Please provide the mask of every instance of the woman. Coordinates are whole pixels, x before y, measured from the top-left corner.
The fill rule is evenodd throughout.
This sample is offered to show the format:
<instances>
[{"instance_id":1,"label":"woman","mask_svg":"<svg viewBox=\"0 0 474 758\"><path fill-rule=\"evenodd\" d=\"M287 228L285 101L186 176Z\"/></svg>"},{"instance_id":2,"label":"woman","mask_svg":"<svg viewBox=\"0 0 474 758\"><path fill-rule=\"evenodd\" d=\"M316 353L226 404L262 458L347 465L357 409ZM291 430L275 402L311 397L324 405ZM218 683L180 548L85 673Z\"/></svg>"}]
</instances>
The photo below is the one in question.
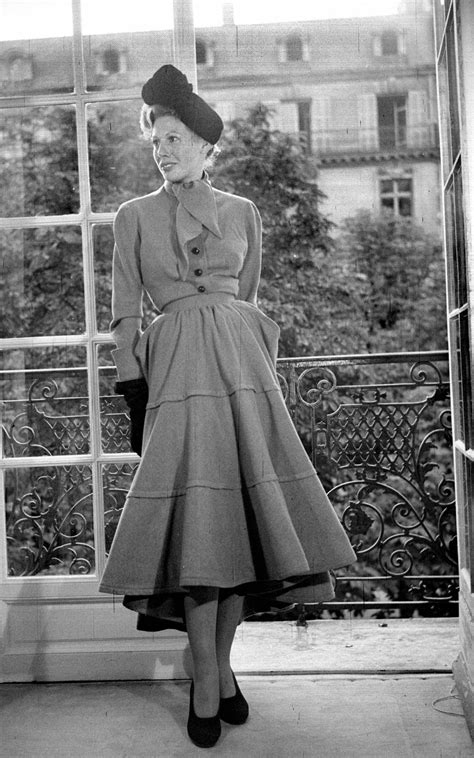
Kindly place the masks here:
<instances>
[{"instance_id":1,"label":"woman","mask_svg":"<svg viewBox=\"0 0 474 758\"><path fill-rule=\"evenodd\" d=\"M133 449L142 456L119 524L100 589L124 594L124 605L138 612L138 628L155 631L169 627L187 631L193 662L188 727L189 737L201 747L216 744L223 720L234 725L244 723L249 709L231 670L230 653L236 627L242 618L244 597L249 606L254 598L278 606L294 603L318 603L334 596L327 571L354 562L355 555L295 431L282 396L275 371L279 327L258 309L256 299L261 263L261 229L259 213L251 201L213 189L204 169L224 126L218 114L194 93L185 76L171 65L162 66L143 87L142 129L152 137L154 158L165 181L160 190L121 205L115 220L112 332L117 345L114 355L119 377L117 390L123 393L131 411ZM162 313L142 334L140 330L144 291ZM142 450L140 423L144 420Z\"/></svg>"}]
</instances>

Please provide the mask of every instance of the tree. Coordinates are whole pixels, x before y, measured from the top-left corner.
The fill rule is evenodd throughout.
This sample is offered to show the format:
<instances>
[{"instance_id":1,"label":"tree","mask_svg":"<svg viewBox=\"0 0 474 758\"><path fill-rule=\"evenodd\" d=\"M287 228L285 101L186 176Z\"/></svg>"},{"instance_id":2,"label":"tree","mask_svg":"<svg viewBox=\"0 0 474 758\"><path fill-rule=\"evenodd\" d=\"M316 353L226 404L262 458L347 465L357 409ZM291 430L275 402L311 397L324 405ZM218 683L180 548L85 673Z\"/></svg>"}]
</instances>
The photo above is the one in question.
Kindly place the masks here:
<instances>
[{"instance_id":1,"label":"tree","mask_svg":"<svg viewBox=\"0 0 474 758\"><path fill-rule=\"evenodd\" d=\"M362 213L344 224L341 236L334 237L332 224L320 209L322 194L318 187L316 170L302 140L272 128L269 109L257 104L245 118L235 120L225 134L222 153L212 174L215 185L254 200L262 214L264 234L262 279L259 294L263 309L281 325L280 356L288 356L439 348L445 345L444 273L439 244L406 219ZM8 293L3 336L82 332L84 325L84 294L81 282L82 260L79 227L51 227L47 230L13 232L4 239L3 255ZM4 197L4 215L68 214L78 212L78 167L74 110L57 106L32 109L4 123L0 178L10 190ZM147 143L139 137L137 102L89 106L88 121L92 209L114 211L123 200L153 190L161 183ZM112 240L109 230L99 227L94 232L96 286L102 328L107 328ZM51 289L60 296L52 299Z\"/></svg>"},{"instance_id":2,"label":"tree","mask_svg":"<svg viewBox=\"0 0 474 758\"><path fill-rule=\"evenodd\" d=\"M85 314L81 226L58 225L52 218L51 226L20 230L7 230L0 245L5 285L4 312L0 333L2 337L82 333L85 328ZM30 109L5 120L3 127L0 168L0 182L10 190L2 195L2 216L66 215L79 212L79 185L75 110L71 107L45 106ZM123 200L154 190L159 183L158 172L152 158L150 146L139 138L138 103L91 105L88 111L88 141L89 147L92 209L96 211L114 211ZM113 241L111 233L106 234L103 226L94 228L94 255L97 295L99 302L100 328L107 329L110 318L110 284Z\"/></svg>"},{"instance_id":3,"label":"tree","mask_svg":"<svg viewBox=\"0 0 474 758\"><path fill-rule=\"evenodd\" d=\"M223 148L213 172L213 183L222 189L242 195L254 201L259 209L263 223L263 264L259 297L262 307L281 327L280 356L290 356L345 352L352 352L354 324L362 311L358 278L350 260L339 259L331 235L332 224L320 209L320 201L324 197L318 187L315 166L308 157L303 140L271 128L271 112L260 103L250 111L248 117L233 121L223 140Z\"/></svg>"},{"instance_id":4,"label":"tree","mask_svg":"<svg viewBox=\"0 0 474 758\"><path fill-rule=\"evenodd\" d=\"M366 326L366 344L359 347L368 352L412 351L446 349L446 335L445 273L440 241L427 233L409 218L396 216L391 213L377 215L362 210L355 216L346 220L341 229L342 233L339 243L339 254L342 259L351 260L358 274L364 301L363 316Z\"/></svg>"},{"instance_id":5,"label":"tree","mask_svg":"<svg viewBox=\"0 0 474 758\"><path fill-rule=\"evenodd\" d=\"M150 141L141 134L139 127L139 104L135 101L130 102L91 105L88 112L88 131L90 176L92 208L98 211L115 211L122 202L154 190L162 183L162 178L153 159Z\"/></svg>"}]
</instances>

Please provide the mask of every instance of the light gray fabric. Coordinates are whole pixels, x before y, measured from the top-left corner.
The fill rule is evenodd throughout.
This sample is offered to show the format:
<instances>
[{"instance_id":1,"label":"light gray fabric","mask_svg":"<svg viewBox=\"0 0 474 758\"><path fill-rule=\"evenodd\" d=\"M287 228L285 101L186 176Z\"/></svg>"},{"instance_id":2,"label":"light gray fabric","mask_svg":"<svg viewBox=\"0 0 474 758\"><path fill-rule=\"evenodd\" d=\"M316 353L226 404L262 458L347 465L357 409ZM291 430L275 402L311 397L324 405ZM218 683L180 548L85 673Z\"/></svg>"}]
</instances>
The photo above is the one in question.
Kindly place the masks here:
<instances>
[{"instance_id":1,"label":"light gray fabric","mask_svg":"<svg viewBox=\"0 0 474 758\"><path fill-rule=\"evenodd\" d=\"M198 287L205 287L207 293L224 292L255 304L261 263L261 220L255 205L246 199L213 189L205 179L176 191L167 182L158 191L123 204L117 212L114 223L115 244L113 266L112 315L111 331L118 349L113 352L120 381L136 378L142 374L133 353L143 313L142 303L143 291L147 292L158 311L162 311L169 302L198 294ZM192 249L199 249L199 254L192 253ZM195 273L196 269L202 271L198 277ZM177 231L177 218L180 223Z\"/></svg>"},{"instance_id":2,"label":"light gray fabric","mask_svg":"<svg viewBox=\"0 0 474 758\"><path fill-rule=\"evenodd\" d=\"M121 321L139 318L143 287L163 312L142 334L130 333L131 344L124 347L130 368L147 379L149 392L142 457L120 521L100 588L104 592L125 593L127 606L161 620L156 628L179 627L180 601L191 585L215 586L254 596L263 593L280 602L316 603L334 596L327 571L352 563L356 557L300 441L286 407L276 374L279 327L256 306L261 254L259 213L253 205L244 199L211 190L207 183L201 193L195 185L187 196L184 211L192 216L193 239L173 227L182 198L166 189L122 206L115 225L114 298L113 329L119 334ZM211 191L215 199L214 230L222 232L222 239L206 228L206 206ZM196 275L194 257L204 274ZM183 266L183 251L189 263Z\"/></svg>"}]
</instances>

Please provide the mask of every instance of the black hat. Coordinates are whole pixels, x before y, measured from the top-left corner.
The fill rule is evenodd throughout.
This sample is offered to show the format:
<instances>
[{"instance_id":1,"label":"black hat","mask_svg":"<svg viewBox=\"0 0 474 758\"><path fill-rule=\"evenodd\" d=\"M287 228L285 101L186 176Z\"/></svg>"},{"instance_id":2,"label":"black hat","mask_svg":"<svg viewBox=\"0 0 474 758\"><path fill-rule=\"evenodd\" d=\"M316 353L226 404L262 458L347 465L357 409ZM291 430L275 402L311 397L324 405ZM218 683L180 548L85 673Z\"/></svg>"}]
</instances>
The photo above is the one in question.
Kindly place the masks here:
<instances>
[{"instance_id":1,"label":"black hat","mask_svg":"<svg viewBox=\"0 0 474 758\"><path fill-rule=\"evenodd\" d=\"M214 144L218 141L223 129L223 122L217 113L199 96L193 92L193 87L184 74L169 63L158 69L155 73L145 84L142 89L142 97L145 103L151 106L157 104L173 109L184 124L190 129L209 143Z\"/></svg>"}]
</instances>

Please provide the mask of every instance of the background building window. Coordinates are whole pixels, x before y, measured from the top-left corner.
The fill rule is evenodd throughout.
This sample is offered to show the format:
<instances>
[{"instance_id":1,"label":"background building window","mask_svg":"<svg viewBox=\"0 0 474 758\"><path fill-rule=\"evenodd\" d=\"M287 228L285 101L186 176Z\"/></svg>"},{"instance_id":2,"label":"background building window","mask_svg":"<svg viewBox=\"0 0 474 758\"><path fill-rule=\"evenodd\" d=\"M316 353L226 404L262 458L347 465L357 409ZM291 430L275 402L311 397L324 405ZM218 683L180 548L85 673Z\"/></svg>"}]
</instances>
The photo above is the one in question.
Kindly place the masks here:
<instances>
[{"instance_id":1,"label":"background building window","mask_svg":"<svg viewBox=\"0 0 474 758\"><path fill-rule=\"evenodd\" d=\"M30 58L22 55L11 58L9 66L9 78L11 82L25 82L31 80L33 76L32 62Z\"/></svg>"},{"instance_id":2,"label":"background building window","mask_svg":"<svg viewBox=\"0 0 474 758\"><path fill-rule=\"evenodd\" d=\"M380 190L381 208L392 212L398 216L412 216L412 181L411 177L398 177L396 178L383 178L380 182Z\"/></svg>"},{"instance_id":3,"label":"background building window","mask_svg":"<svg viewBox=\"0 0 474 758\"><path fill-rule=\"evenodd\" d=\"M311 101L305 100L297 103L298 115L298 121L299 133L305 138L305 148L309 154L311 151Z\"/></svg>"},{"instance_id":4,"label":"background building window","mask_svg":"<svg viewBox=\"0 0 474 758\"><path fill-rule=\"evenodd\" d=\"M120 56L119 51L114 48L107 48L103 54L103 72L106 74L115 74L120 72Z\"/></svg>"},{"instance_id":5,"label":"background building window","mask_svg":"<svg viewBox=\"0 0 474 758\"><path fill-rule=\"evenodd\" d=\"M277 40L278 59L280 63L304 61L309 61L309 38L300 34L291 34L283 38Z\"/></svg>"},{"instance_id":6,"label":"background building window","mask_svg":"<svg viewBox=\"0 0 474 758\"><path fill-rule=\"evenodd\" d=\"M406 55L407 42L406 37L406 31L397 32L392 30L385 30L382 34L378 34L373 37L373 52L374 56L378 57L382 56L387 57Z\"/></svg>"},{"instance_id":7,"label":"background building window","mask_svg":"<svg viewBox=\"0 0 474 758\"><path fill-rule=\"evenodd\" d=\"M388 149L398 148L406 146L407 128L407 98L404 96L381 96L377 98L378 120L379 146L381 150Z\"/></svg>"},{"instance_id":8,"label":"background building window","mask_svg":"<svg viewBox=\"0 0 474 758\"><path fill-rule=\"evenodd\" d=\"M383 32L381 36L381 55L386 56L396 55L399 53L398 44L398 34L394 31L388 30Z\"/></svg>"},{"instance_id":9,"label":"background building window","mask_svg":"<svg viewBox=\"0 0 474 758\"><path fill-rule=\"evenodd\" d=\"M298 35L292 35L286 39L286 61L299 61L303 60L303 43L302 38Z\"/></svg>"},{"instance_id":10,"label":"background building window","mask_svg":"<svg viewBox=\"0 0 474 758\"><path fill-rule=\"evenodd\" d=\"M275 127L284 132L295 135L299 135L303 137L305 142L305 147L309 153L311 150L311 100L302 100L300 101L282 101L277 106L277 113L275 121Z\"/></svg>"},{"instance_id":11,"label":"background building window","mask_svg":"<svg viewBox=\"0 0 474 758\"><path fill-rule=\"evenodd\" d=\"M207 51L206 44L201 40L197 39L195 44L196 50L196 62L198 65L207 63Z\"/></svg>"},{"instance_id":12,"label":"background building window","mask_svg":"<svg viewBox=\"0 0 474 758\"><path fill-rule=\"evenodd\" d=\"M196 61L197 65L204 65L210 67L214 66L215 58L215 44L212 42L208 43L201 39L197 39L195 45L196 57Z\"/></svg>"}]
</instances>

